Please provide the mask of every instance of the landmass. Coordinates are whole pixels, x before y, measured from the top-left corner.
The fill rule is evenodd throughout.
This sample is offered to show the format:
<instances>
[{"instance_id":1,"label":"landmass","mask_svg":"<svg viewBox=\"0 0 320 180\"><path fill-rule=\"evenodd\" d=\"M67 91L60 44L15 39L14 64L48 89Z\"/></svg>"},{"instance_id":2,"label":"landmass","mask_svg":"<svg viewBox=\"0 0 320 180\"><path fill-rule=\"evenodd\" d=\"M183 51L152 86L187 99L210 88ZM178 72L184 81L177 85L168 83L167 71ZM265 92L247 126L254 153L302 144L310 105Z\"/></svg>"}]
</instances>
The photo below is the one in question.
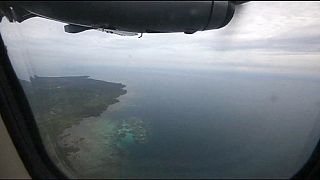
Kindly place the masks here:
<instances>
[{"instance_id":1,"label":"landmass","mask_svg":"<svg viewBox=\"0 0 320 180\"><path fill-rule=\"evenodd\" d=\"M92 79L87 76L56 77L42 77L36 76L30 78L30 82L21 79L21 83L24 88L35 117L39 126L50 124L50 128L58 135L66 128L87 117L98 116L111 105L119 102L118 97L127 93L127 91L123 89L126 86L120 83L115 83Z\"/></svg>"},{"instance_id":2,"label":"landmass","mask_svg":"<svg viewBox=\"0 0 320 180\"><path fill-rule=\"evenodd\" d=\"M88 178L107 177L103 173L107 167L109 177L116 177L118 173L121 161L125 153L125 146L133 141L137 143L147 143L147 133L144 121L136 117L129 117L125 119L115 121L106 118L103 134L100 138L104 141L97 143L95 138L90 137L91 135L78 134L71 129L80 128L73 126L81 123L85 119L99 116L111 105L119 102L118 97L127 93L125 84L104 81L92 79L88 76L50 77L42 77L36 76L29 79L31 81L20 80L28 99L40 132L44 144L53 161L66 172L73 172L75 177ZM88 161L98 153L86 151L89 147L92 151L103 148L103 157L97 157L97 160ZM98 168L92 168L99 166L102 170ZM99 164L99 160L104 161Z\"/></svg>"}]
</instances>

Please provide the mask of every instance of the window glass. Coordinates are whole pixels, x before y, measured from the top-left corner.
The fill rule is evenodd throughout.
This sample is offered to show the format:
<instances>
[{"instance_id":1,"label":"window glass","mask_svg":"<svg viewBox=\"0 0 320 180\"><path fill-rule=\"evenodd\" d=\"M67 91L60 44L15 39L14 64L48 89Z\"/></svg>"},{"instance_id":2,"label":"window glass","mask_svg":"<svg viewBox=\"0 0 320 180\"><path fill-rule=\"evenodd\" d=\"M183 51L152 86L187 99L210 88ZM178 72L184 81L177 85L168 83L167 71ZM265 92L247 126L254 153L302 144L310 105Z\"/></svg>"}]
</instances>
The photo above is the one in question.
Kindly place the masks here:
<instances>
[{"instance_id":1,"label":"window glass","mask_svg":"<svg viewBox=\"0 0 320 180\"><path fill-rule=\"evenodd\" d=\"M199 32L192 34L175 33L163 34L144 34L142 38L135 36L122 36L91 30L75 34L64 33L63 23L37 17L18 23L10 23L4 18L0 25L1 34L8 49L9 56L26 94L38 125L43 142L50 157L64 173L71 177L86 178L168 178L287 178L293 176L308 159L319 139L320 119L320 2L249 2L236 12L230 23L222 29Z\"/></svg>"}]
</instances>

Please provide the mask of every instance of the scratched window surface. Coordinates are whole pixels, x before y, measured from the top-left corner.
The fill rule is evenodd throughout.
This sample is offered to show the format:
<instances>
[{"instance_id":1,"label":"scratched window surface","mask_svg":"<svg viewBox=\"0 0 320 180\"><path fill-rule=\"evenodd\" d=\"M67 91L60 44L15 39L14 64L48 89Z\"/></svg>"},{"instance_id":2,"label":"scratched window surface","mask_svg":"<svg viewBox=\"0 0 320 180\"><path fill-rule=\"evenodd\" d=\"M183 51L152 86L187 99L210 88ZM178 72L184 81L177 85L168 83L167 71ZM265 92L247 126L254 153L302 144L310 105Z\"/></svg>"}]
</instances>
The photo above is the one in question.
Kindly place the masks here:
<instances>
[{"instance_id":1,"label":"scratched window surface","mask_svg":"<svg viewBox=\"0 0 320 180\"><path fill-rule=\"evenodd\" d=\"M29 19L21 23L10 23L4 18L0 25L0 31L8 50L9 56L26 94L35 117L43 142L50 157L64 173L71 177L84 178L148 178L152 177L169 178L288 178L294 175L308 159L319 139L320 119L320 2L249 2L235 14L230 23L222 29L199 32L192 34L177 33L161 34L145 34L140 38L136 36L120 36L94 30L90 30L75 34L64 33L63 23L37 17Z\"/></svg>"}]
</instances>

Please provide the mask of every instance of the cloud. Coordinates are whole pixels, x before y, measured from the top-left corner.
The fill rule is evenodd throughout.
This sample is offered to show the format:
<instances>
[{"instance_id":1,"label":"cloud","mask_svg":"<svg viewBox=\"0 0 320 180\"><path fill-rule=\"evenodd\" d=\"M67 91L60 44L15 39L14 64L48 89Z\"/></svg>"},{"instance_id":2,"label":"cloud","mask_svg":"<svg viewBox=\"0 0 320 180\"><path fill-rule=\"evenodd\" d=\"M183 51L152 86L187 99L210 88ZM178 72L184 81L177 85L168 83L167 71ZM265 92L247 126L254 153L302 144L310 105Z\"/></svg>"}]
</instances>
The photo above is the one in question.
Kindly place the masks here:
<instances>
[{"instance_id":1,"label":"cloud","mask_svg":"<svg viewBox=\"0 0 320 180\"><path fill-rule=\"evenodd\" d=\"M255 70L274 71L288 71L319 74L320 64L320 2L248 2L237 9L233 19L227 26L221 29L200 32L190 35L181 33L161 34L144 34L142 38L132 37L124 37L91 30L76 34L65 33L63 29L64 23L57 22L41 18L32 18L20 24L3 20L0 25L0 30L12 56L18 64L23 61L28 61L38 72L44 67L57 69L79 65L98 66L108 66L115 65L122 66L176 68L191 68L240 69L244 71Z\"/></svg>"}]
</instances>

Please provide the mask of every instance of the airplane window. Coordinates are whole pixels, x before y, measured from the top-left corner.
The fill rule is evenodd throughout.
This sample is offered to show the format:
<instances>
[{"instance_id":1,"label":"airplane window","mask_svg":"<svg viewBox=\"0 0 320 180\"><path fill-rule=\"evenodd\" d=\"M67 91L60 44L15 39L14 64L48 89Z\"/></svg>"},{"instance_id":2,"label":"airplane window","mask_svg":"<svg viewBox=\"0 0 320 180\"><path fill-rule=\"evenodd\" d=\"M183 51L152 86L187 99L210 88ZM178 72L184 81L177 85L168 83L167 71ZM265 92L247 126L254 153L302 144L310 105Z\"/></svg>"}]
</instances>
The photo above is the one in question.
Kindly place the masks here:
<instances>
[{"instance_id":1,"label":"airplane window","mask_svg":"<svg viewBox=\"0 0 320 180\"><path fill-rule=\"evenodd\" d=\"M0 26L1 34L6 45L10 59L27 97L39 129L43 143L50 158L68 177L81 178L288 178L297 173L309 158L319 139L320 127L320 2L248 2L235 11L233 19L224 27L220 29L196 32L192 34L180 33L145 33L139 38L135 33L115 32L103 32L92 29L71 33L64 32L65 23L35 16L20 23L12 23L3 17Z\"/></svg>"}]
</instances>

